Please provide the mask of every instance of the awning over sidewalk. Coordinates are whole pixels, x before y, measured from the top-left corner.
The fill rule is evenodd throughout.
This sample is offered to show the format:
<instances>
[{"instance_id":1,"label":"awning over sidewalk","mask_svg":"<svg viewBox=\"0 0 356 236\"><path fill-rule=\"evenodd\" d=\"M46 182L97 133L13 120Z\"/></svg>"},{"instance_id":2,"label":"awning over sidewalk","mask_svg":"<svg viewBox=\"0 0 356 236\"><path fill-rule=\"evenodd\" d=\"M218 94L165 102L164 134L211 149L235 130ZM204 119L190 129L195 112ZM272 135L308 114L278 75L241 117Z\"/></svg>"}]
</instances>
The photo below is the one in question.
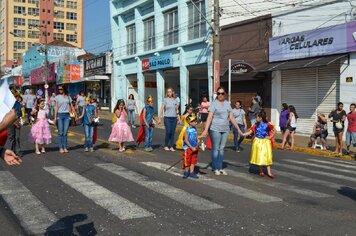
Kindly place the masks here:
<instances>
[{"instance_id":1,"label":"awning over sidewalk","mask_svg":"<svg viewBox=\"0 0 356 236\"><path fill-rule=\"evenodd\" d=\"M78 79L80 80L71 81L71 83L76 83L89 81L93 81L108 80L110 79L110 77L106 75L95 75L93 76L85 77Z\"/></svg>"},{"instance_id":2,"label":"awning over sidewalk","mask_svg":"<svg viewBox=\"0 0 356 236\"><path fill-rule=\"evenodd\" d=\"M321 57L298 60L287 61L275 63L271 63L266 66L264 70L265 71L273 71L280 70L295 69L312 67L316 67L325 66L336 63L340 63L340 60L348 58L349 54L344 54L342 55L327 56Z\"/></svg>"}]
</instances>

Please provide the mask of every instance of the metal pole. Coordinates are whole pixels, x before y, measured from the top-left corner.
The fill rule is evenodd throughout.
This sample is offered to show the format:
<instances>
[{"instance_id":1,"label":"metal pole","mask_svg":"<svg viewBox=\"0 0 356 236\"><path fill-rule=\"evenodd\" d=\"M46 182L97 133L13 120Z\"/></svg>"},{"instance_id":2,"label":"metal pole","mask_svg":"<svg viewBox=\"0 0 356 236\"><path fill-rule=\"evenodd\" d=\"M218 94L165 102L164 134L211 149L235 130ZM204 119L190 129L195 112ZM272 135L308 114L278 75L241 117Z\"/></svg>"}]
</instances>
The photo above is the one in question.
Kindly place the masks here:
<instances>
[{"instance_id":1,"label":"metal pole","mask_svg":"<svg viewBox=\"0 0 356 236\"><path fill-rule=\"evenodd\" d=\"M213 67L216 65L215 62L220 60L220 13L219 0L214 0L214 25L213 44ZM212 92L216 92L215 89L217 89L220 85L220 78L218 81L214 81L214 91ZM215 69L216 68L213 68L213 75L214 75ZM216 74L219 74L220 76L220 72ZM220 63L219 66L220 68Z\"/></svg>"},{"instance_id":2,"label":"metal pole","mask_svg":"<svg viewBox=\"0 0 356 236\"><path fill-rule=\"evenodd\" d=\"M47 37L48 36L47 29L47 25L44 25L45 43L45 107L47 110L48 104L48 74L48 58Z\"/></svg>"},{"instance_id":3,"label":"metal pole","mask_svg":"<svg viewBox=\"0 0 356 236\"><path fill-rule=\"evenodd\" d=\"M229 68L228 83L228 98L230 105L231 103L231 59L229 59Z\"/></svg>"}]
</instances>

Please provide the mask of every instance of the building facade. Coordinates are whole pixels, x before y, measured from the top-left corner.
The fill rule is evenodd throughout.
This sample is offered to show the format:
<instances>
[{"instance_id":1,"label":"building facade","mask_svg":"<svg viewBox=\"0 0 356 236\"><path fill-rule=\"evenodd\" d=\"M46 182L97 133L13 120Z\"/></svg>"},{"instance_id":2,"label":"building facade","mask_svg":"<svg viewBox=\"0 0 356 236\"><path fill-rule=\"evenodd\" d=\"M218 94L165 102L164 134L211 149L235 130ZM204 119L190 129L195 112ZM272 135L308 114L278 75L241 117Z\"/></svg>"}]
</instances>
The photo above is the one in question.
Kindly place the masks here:
<instances>
[{"instance_id":1,"label":"building facade","mask_svg":"<svg viewBox=\"0 0 356 236\"><path fill-rule=\"evenodd\" d=\"M23 53L35 44L39 44L49 43L55 40L61 40L69 43L81 49L83 45L83 0L48 0L44 1L40 0L0 0L0 59L2 72L9 67L13 67L14 65L21 64L21 58Z\"/></svg>"},{"instance_id":2,"label":"building facade","mask_svg":"<svg viewBox=\"0 0 356 236\"><path fill-rule=\"evenodd\" d=\"M210 33L207 21L211 21L211 14L206 14L209 10L209 0L172 0L168 1L158 0L142 0L138 1L114 0L110 2L113 49L113 69L114 75L112 81L113 104L121 98L126 100L129 94L133 94L137 100L139 109L144 106L146 96L151 95L155 98L156 111L161 107L165 93L165 89L170 87L180 96L182 111L190 96L196 104L204 96L209 96L208 91L212 91L211 72L211 56Z\"/></svg>"}]
</instances>

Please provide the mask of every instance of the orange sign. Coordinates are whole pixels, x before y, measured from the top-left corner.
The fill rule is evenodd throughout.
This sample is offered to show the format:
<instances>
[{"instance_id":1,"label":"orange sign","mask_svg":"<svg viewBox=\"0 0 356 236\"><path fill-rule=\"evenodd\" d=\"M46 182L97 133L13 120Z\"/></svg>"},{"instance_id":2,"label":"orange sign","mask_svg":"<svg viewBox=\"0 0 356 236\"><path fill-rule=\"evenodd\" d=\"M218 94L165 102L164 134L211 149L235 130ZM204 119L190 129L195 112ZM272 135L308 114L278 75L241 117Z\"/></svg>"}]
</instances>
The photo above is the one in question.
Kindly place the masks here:
<instances>
[{"instance_id":1,"label":"orange sign","mask_svg":"<svg viewBox=\"0 0 356 236\"><path fill-rule=\"evenodd\" d=\"M81 76L80 69L80 65L70 65L70 80L73 81L79 80Z\"/></svg>"}]
</instances>

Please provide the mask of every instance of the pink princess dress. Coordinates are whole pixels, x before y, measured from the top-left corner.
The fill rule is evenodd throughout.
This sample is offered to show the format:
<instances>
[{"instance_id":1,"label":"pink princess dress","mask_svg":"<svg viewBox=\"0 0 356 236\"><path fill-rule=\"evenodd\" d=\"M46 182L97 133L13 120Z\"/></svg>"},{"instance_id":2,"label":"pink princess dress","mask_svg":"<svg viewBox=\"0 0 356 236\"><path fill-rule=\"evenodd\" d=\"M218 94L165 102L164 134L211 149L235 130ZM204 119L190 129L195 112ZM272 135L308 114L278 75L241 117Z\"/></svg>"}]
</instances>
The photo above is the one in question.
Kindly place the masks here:
<instances>
[{"instance_id":1,"label":"pink princess dress","mask_svg":"<svg viewBox=\"0 0 356 236\"><path fill-rule=\"evenodd\" d=\"M29 142L32 143L43 144L47 144L51 143L51 134L48 121L46 117L49 112L48 110L39 110L38 113L36 122L32 125L31 130L29 134Z\"/></svg>"},{"instance_id":2,"label":"pink princess dress","mask_svg":"<svg viewBox=\"0 0 356 236\"><path fill-rule=\"evenodd\" d=\"M116 123L112 125L112 131L110 135L108 140L112 142L120 142L118 143L126 142L130 142L134 141L130 126L129 126L126 121L126 117L122 112L119 118L118 117Z\"/></svg>"}]
</instances>

